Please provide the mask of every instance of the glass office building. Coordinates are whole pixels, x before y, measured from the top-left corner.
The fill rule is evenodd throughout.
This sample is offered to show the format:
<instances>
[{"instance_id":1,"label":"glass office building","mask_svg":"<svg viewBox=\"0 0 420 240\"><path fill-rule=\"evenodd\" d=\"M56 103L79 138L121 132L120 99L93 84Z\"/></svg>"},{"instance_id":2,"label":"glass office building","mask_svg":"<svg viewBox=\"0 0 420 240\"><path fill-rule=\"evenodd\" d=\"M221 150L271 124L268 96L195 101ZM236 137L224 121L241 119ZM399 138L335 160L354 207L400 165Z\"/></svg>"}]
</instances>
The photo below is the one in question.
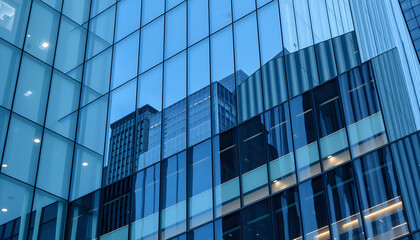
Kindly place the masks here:
<instances>
[{"instance_id":1,"label":"glass office building","mask_svg":"<svg viewBox=\"0 0 420 240\"><path fill-rule=\"evenodd\" d=\"M420 1L414 0L400 0L401 7L404 13L405 19L413 41L415 46L415 48L420 59Z\"/></svg>"},{"instance_id":2,"label":"glass office building","mask_svg":"<svg viewBox=\"0 0 420 240\"><path fill-rule=\"evenodd\" d=\"M307 240L347 239L384 240L393 239L420 240L420 66L413 38L419 26L413 27L405 21L411 12L402 5L419 8L418 1L411 0L80 0L0 0L0 240L25 239L116 240L195 240L274 239Z\"/></svg>"}]
</instances>

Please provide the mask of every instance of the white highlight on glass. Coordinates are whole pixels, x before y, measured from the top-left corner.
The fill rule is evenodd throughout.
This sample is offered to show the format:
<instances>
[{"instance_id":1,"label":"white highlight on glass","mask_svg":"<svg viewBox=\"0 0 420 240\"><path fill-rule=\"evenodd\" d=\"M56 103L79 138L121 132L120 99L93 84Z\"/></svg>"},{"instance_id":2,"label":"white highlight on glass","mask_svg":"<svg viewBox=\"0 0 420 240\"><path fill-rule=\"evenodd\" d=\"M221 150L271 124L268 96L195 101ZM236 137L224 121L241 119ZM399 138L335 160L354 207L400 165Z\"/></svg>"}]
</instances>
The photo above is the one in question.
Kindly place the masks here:
<instances>
[{"instance_id":1,"label":"white highlight on glass","mask_svg":"<svg viewBox=\"0 0 420 240\"><path fill-rule=\"evenodd\" d=\"M2 164L2 168L3 166L4 168L8 166L7 164Z\"/></svg>"},{"instance_id":2,"label":"white highlight on glass","mask_svg":"<svg viewBox=\"0 0 420 240\"><path fill-rule=\"evenodd\" d=\"M9 210L7 208L3 208L2 211L3 212L7 212Z\"/></svg>"},{"instance_id":3,"label":"white highlight on glass","mask_svg":"<svg viewBox=\"0 0 420 240\"><path fill-rule=\"evenodd\" d=\"M27 97L30 96L33 92L28 90L28 91L23 95Z\"/></svg>"},{"instance_id":4,"label":"white highlight on glass","mask_svg":"<svg viewBox=\"0 0 420 240\"><path fill-rule=\"evenodd\" d=\"M82 165L83 166L88 166L88 163L87 162L83 162Z\"/></svg>"},{"instance_id":5,"label":"white highlight on glass","mask_svg":"<svg viewBox=\"0 0 420 240\"><path fill-rule=\"evenodd\" d=\"M34 141L36 143L40 143L41 140L37 138L35 138Z\"/></svg>"},{"instance_id":6,"label":"white highlight on glass","mask_svg":"<svg viewBox=\"0 0 420 240\"><path fill-rule=\"evenodd\" d=\"M46 48L50 45L49 44L48 42L43 42L41 45L41 47L45 49Z\"/></svg>"}]
</instances>

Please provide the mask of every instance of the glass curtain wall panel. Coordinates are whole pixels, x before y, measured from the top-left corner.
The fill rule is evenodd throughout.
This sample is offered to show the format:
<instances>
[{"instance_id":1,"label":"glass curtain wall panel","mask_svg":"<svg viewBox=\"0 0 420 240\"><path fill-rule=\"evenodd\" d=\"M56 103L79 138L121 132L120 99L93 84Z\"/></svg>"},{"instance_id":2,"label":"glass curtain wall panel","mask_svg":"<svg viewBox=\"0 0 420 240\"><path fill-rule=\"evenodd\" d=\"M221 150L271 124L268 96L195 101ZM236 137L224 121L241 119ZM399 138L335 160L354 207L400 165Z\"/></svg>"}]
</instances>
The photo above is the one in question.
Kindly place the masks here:
<instances>
[{"instance_id":1,"label":"glass curtain wall panel","mask_svg":"<svg viewBox=\"0 0 420 240\"><path fill-rule=\"evenodd\" d=\"M9 123L10 115L10 111L7 110L1 107L0 108L0 128L5 130L0 133L0 153L1 157L3 155L4 145L6 139L6 135L7 131L6 130ZM0 160L1 162L1 158ZM1 165L0 167L1 169Z\"/></svg>"},{"instance_id":2,"label":"glass curtain wall panel","mask_svg":"<svg viewBox=\"0 0 420 240\"><path fill-rule=\"evenodd\" d=\"M243 214L244 238L242 239L248 240L269 239L273 239L273 233L271 219L271 209L268 200L263 201L259 202L248 207L243 210Z\"/></svg>"},{"instance_id":3,"label":"glass curtain wall panel","mask_svg":"<svg viewBox=\"0 0 420 240\"><path fill-rule=\"evenodd\" d=\"M237 133L236 129L232 129L213 138L213 171L214 173L213 177L214 181L214 205L215 217L221 216L240 208L241 204L240 197L239 163L238 160Z\"/></svg>"},{"instance_id":4,"label":"glass curtain wall panel","mask_svg":"<svg viewBox=\"0 0 420 240\"><path fill-rule=\"evenodd\" d=\"M21 53L18 48L15 47L3 40L0 40L0 50L2 53L0 56L0 72L2 72L0 79L0 105L10 110L12 103L14 90L16 85L16 80L18 72L19 66L19 62L21 57Z\"/></svg>"},{"instance_id":5,"label":"glass curtain wall panel","mask_svg":"<svg viewBox=\"0 0 420 240\"><path fill-rule=\"evenodd\" d=\"M229 215L219 219L219 220L215 221L214 225L215 233L215 240L232 239L242 239L242 229L241 216L240 212L236 212L234 213Z\"/></svg>"},{"instance_id":6,"label":"glass curtain wall panel","mask_svg":"<svg viewBox=\"0 0 420 240\"><path fill-rule=\"evenodd\" d=\"M213 240L214 238L213 223L210 223L206 225L189 232L188 237L188 239L193 240Z\"/></svg>"},{"instance_id":7,"label":"glass curtain wall panel","mask_svg":"<svg viewBox=\"0 0 420 240\"><path fill-rule=\"evenodd\" d=\"M139 66L139 73L142 73L153 67L158 64L163 60L163 55L164 33L164 17L162 16L157 19L141 29L140 40Z\"/></svg>"},{"instance_id":8,"label":"glass curtain wall panel","mask_svg":"<svg viewBox=\"0 0 420 240\"><path fill-rule=\"evenodd\" d=\"M1 6L4 16L1 23L0 28L0 34L4 40L5 40L20 48L22 48L26 30L31 3L30 1L22 0L13 1L9 0L3 0Z\"/></svg>"},{"instance_id":9,"label":"glass curtain wall panel","mask_svg":"<svg viewBox=\"0 0 420 240\"><path fill-rule=\"evenodd\" d=\"M150 22L162 14L163 14L165 7L165 0L146 0L142 1L142 18L141 20L142 26ZM169 10L170 8L168 4L170 0L166 0L167 5L166 10Z\"/></svg>"},{"instance_id":10,"label":"glass curtain wall panel","mask_svg":"<svg viewBox=\"0 0 420 240\"><path fill-rule=\"evenodd\" d=\"M192 0L188 2L188 46L192 45L209 35L209 24L208 7L209 5L208 0Z\"/></svg>"},{"instance_id":11,"label":"glass curtain wall panel","mask_svg":"<svg viewBox=\"0 0 420 240\"><path fill-rule=\"evenodd\" d=\"M210 16L210 33L212 34L232 22L231 4L231 0L209 0L209 4L210 10L209 8Z\"/></svg>"},{"instance_id":12,"label":"glass curtain wall panel","mask_svg":"<svg viewBox=\"0 0 420 240\"><path fill-rule=\"evenodd\" d=\"M116 21L115 28L115 37L114 41L117 42L126 36L130 34L136 30L139 29L140 25L141 1L133 0L122 0L117 3Z\"/></svg>"},{"instance_id":13,"label":"glass curtain wall panel","mask_svg":"<svg viewBox=\"0 0 420 240\"><path fill-rule=\"evenodd\" d=\"M113 6L91 20L89 24L88 40L87 45L87 50L85 58L88 59L96 55L112 45L114 38L114 32L115 14L115 6Z\"/></svg>"},{"instance_id":14,"label":"glass curtain wall panel","mask_svg":"<svg viewBox=\"0 0 420 240\"><path fill-rule=\"evenodd\" d=\"M175 8L165 13L165 60L172 56L185 49L187 45L187 18L186 7L187 3L182 3L184 4L179 5ZM150 2L157 0L149 0Z\"/></svg>"}]
</instances>

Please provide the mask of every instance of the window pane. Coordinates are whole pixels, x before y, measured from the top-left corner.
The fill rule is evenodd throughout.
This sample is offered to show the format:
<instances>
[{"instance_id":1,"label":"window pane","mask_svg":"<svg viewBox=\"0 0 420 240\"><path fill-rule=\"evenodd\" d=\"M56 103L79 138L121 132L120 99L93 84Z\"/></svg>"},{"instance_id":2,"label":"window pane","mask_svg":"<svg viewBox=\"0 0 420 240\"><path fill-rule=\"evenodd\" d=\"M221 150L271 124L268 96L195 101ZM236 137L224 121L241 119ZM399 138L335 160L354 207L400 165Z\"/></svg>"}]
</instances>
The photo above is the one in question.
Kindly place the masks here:
<instances>
[{"instance_id":1,"label":"window pane","mask_svg":"<svg viewBox=\"0 0 420 240\"><path fill-rule=\"evenodd\" d=\"M189 46L204 38L209 35L208 10L208 0L189 0L188 3L188 46Z\"/></svg>"},{"instance_id":2,"label":"window pane","mask_svg":"<svg viewBox=\"0 0 420 240\"><path fill-rule=\"evenodd\" d=\"M296 173L291 130L290 122L289 105L285 103L265 113L265 130L267 134L267 138L268 142L267 147L267 154L269 162L270 181L272 192L276 192L296 183Z\"/></svg>"},{"instance_id":3,"label":"window pane","mask_svg":"<svg viewBox=\"0 0 420 240\"><path fill-rule=\"evenodd\" d=\"M138 81L138 88L137 97L138 101L137 106L138 111L149 109L148 114L144 114L144 140L143 146L140 150L140 153L136 152L135 156L138 157L138 171L160 160L161 142L161 121L162 113L161 115L162 107L162 64L139 76ZM139 142L142 138L140 138L135 140ZM139 151L139 149L135 149L135 151Z\"/></svg>"},{"instance_id":4,"label":"window pane","mask_svg":"<svg viewBox=\"0 0 420 240\"><path fill-rule=\"evenodd\" d=\"M211 136L211 128L210 103L211 105L210 96L210 88L209 51L209 41L207 39L195 45L189 49L188 54L188 112L189 110L188 117L188 145L191 146Z\"/></svg>"},{"instance_id":5,"label":"window pane","mask_svg":"<svg viewBox=\"0 0 420 240\"><path fill-rule=\"evenodd\" d=\"M279 15L279 11L277 3L275 1L270 4L258 10L259 35L260 39L261 59L261 64L263 65L272 59L282 54L283 46L282 47L281 31Z\"/></svg>"},{"instance_id":6,"label":"window pane","mask_svg":"<svg viewBox=\"0 0 420 240\"><path fill-rule=\"evenodd\" d=\"M116 0L92 0L91 9L91 13L90 18L92 18L103 11L109 7L113 4L115 4Z\"/></svg>"},{"instance_id":7,"label":"window pane","mask_svg":"<svg viewBox=\"0 0 420 240\"><path fill-rule=\"evenodd\" d=\"M299 49L303 49L313 44L312 30L311 25L307 0L294 0L294 6L296 23L298 36Z\"/></svg>"},{"instance_id":8,"label":"window pane","mask_svg":"<svg viewBox=\"0 0 420 240\"><path fill-rule=\"evenodd\" d=\"M137 116L135 111L136 93L136 79L135 79L114 90L110 94L108 112L107 137L107 141L105 153L104 173L104 184L107 185L118 181L132 174L134 169L136 169L137 162L133 162L134 148L142 148L143 143L134 144L134 137L140 139L140 136L144 134L142 131L141 123L142 115L146 113L142 111L138 111Z\"/></svg>"},{"instance_id":9,"label":"window pane","mask_svg":"<svg viewBox=\"0 0 420 240\"><path fill-rule=\"evenodd\" d=\"M244 239L246 240L269 239L273 239L271 217L271 211L270 206L268 200L260 202L244 209L243 211L244 231L246 233Z\"/></svg>"},{"instance_id":10,"label":"window pane","mask_svg":"<svg viewBox=\"0 0 420 240\"><path fill-rule=\"evenodd\" d=\"M145 239L158 240L159 209L159 207L160 165L157 164L140 172L135 176L134 185L132 217L131 234L131 238L136 240Z\"/></svg>"},{"instance_id":11,"label":"window pane","mask_svg":"<svg viewBox=\"0 0 420 240\"><path fill-rule=\"evenodd\" d=\"M84 72L84 78L82 88L81 106L84 106L89 103L97 99L107 92L109 91L109 85L111 68L112 52L112 47L103 52L86 62Z\"/></svg>"},{"instance_id":12,"label":"window pane","mask_svg":"<svg viewBox=\"0 0 420 240\"><path fill-rule=\"evenodd\" d=\"M87 47L86 58L88 59L94 56L105 49L112 45L114 35L114 31L113 27L115 22L115 7L111 7L111 8L92 19L89 25L88 43Z\"/></svg>"},{"instance_id":13,"label":"window pane","mask_svg":"<svg viewBox=\"0 0 420 240\"><path fill-rule=\"evenodd\" d=\"M309 0L309 9L311 17L311 21L313 30L314 41L316 45L318 43L324 41L325 41L331 38L331 36L328 17L326 4L325 1Z\"/></svg>"},{"instance_id":14,"label":"window pane","mask_svg":"<svg viewBox=\"0 0 420 240\"><path fill-rule=\"evenodd\" d=\"M231 1L229 0L209 0L210 8L210 29L211 33L213 33L232 22L231 5Z\"/></svg>"},{"instance_id":15,"label":"window pane","mask_svg":"<svg viewBox=\"0 0 420 240\"><path fill-rule=\"evenodd\" d=\"M91 0L73 0L71 1L64 1L63 12L63 14L70 18L71 19L78 24L81 25L88 21L91 2Z\"/></svg>"},{"instance_id":16,"label":"window pane","mask_svg":"<svg viewBox=\"0 0 420 240\"><path fill-rule=\"evenodd\" d=\"M44 134L44 138L42 146L41 155L38 170L37 187L47 191L63 198L68 199L70 177L73 154L73 143L58 135L46 130Z\"/></svg>"},{"instance_id":17,"label":"window pane","mask_svg":"<svg viewBox=\"0 0 420 240\"><path fill-rule=\"evenodd\" d=\"M294 11L293 0L280 0L279 4L280 6L280 12L282 31L283 32L284 52L285 55L292 53L298 50L298 40L296 30L296 25Z\"/></svg>"},{"instance_id":18,"label":"window pane","mask_svg":"<svg viewBox=\"0 0 420 240\"><path fill-rule=\"evenodd\" d=\"M20 114L25 117L40 124L43 124L44 120L51 75L51 68L45 64L28 55L24 55L22 59L21 67L15 95L15 99L13 107L13 111Z\"/></svg>"},{"instance_id":19,"label":"window pane","mask_svg":"<svg viewBox=\"0 0 420 240\"><path fill-rule=\"evenodd\" d=\"M115 31L115 42L116 42L138 29L139 29L140 25L141 1L137 0L123 0L117 3L117 13Z\"/></svg>"},{"instance_id":20,"label":"window pane","mask_svg":"<svg viewBox=\"0 0 420 240\"><path fill-rule=\"evenodd\" d=\"M53 60L57 37L59 18L59 13L51 9L50 7L39 1L33 1L32 7L26 39L24 48L26 52L27 52L47 63L51 65Z\"/></svg>"},{"instance_id":21,"label":"window pane","mask_svg":"<svg viewBox=\"0 0 420 240\"><path fill-rule=\"evenodd\" d=\"M0 56L0 72L2 73L0 76L0 105L1 105L9 109L11 108L12 101L19 67L20 56L21 56L20 50L10 45L4 41L0 39L0 52L2 53Z\"/></svg>"},{"instance_id":22,"label":"window pane","mask_svg":"<svg viewBox=\"0 0 420 240\"><path fill-rule=\"evenodd\" d=\"M189 222L189 227L193 228L213 219L213 211L212 176L211 147L211 141L209 140L188 150L189 179L189 187L188 191L189 197L189 206L188 210Z\"/></svg>"},{"instance_id":23,"label":"window pane","mask_svg":"<svg viewBox=\"0 0 420 240\"><path fill-rule=\"evenodd\" d=\"M338 89L338 81L333 80L313 90L315 109L315 114L317 121L317 129L319 140L320 153L323 164L325 170L350 160L350 154L348 146L347 135L345 127L344 116L342 112L340 99Z\"/></svg>"},{"instance_id":24,"label":"window pane","mask_svg":"<svg viewBox=\"0 0 420 240\"><path fill-rule=\"evenodd\" d=\"M0 226L2 226L4 230L3 235L4 239L22 239L26 238L27 234L27 229L29 224L29 220L28 215L30 214L33 195L33 187L31 187L18 181L0 174L0 187L1 191L0 198L0 205L2 209L6 209L6 212L2 211L2 213L0 216Z\"/></svg>"},{"instance_id":25,"label":"window pane","mask_svg":"<svg viewBox=\"0 0 420 240\"><path fill-rule=\"evenodd\" d=\"M61 73L57 71L54 71L52 79L51 88L49 97L47 114L45 126L50 129L70 139L74 139L75 135L77 118L77 110L79 102L80 88L80 83Z\"/></svg>"},{"instance_id":26,"label":"window pane","mask_svg":"<svg viewBox=\"0 0 420 240\"><path fill-rule=\"evenodd\" d=\"M161 191L161 213L160 217L161 235L162 239L166 239L183 232L186 230L186 178L187 177L186 170L186 152L183 152L162 162Z\"/></svg>"},{"instance_id":27,"label":"window pane","mask_svg":"<svg viewBox=\"0 0 420 240\"><path fill-rule=\"evenodd\" d=\"M372 70L370 64L365 64L360 67L353 70L339 77L341 94L343 99L344 111L348 128L349 138L351 148L353 156L356 157L381 146L387 143L387 139L382 115L377 94Z\"/></svg>"},{"instance_id":28,"label":"window pane","mask_svg":"<svg viewBox=\"0 0 420 240\"><path fill-rule=\"evenodd\" d=\"M400 191L395 178L391 161L391 155L388 147L382 149L367 155L358 160L354 163L360 193L362 213L365 221L365 232L367 238L376 239L391 239L396 238L405 234L409 231L403 210L404 207L400 195Z\"/></svg>"},{"instance_id":29,"label":"window pane","mask_svg":"<svg viewBox=\"0 0 420 240\"><path fill-rule=\"evenodd\" d=\"M281 193L277 195L273 198L273 206L275 215L274 220L275 221L274 226L276 237L276 239L283 240L288 240L292 239L297 240L302 240L302 233L300 219L299 202L297 188L292 188Z\"/></svg>"},{"instance_id":30,"label":"window pane","mask_svg":"<svg viewBox=\"0 0 420 240\"><path fill-rule=\"evenodd\" d=\"M193 231L188 234L188 239L191 240L213 240L213 223L210 223Z\"/></svg>"},{"instance_id":31,"label":"window pane","mask_svg":"<svg viewBox=\"0 0 420 240\"><path fill-rule=\"evenodd\" d=\"M186 53L182 52L165 63L164 68L164 72L163 107L164 105L163 119L164 123L163 128L163 157L167 157L186 148Z\"/></svg>"},{"instance_id":32,"label":"window pane","mask_svg":"<svg viewBox=\"0 0 420 240\"><path fill-rule=\"evenodd\" d=\"M101 192L97 191L71 203L70 202L67 220L67 239L73 240L82 239L93 239L97 238L97 226L99 211L100 193Z\"/></svg>"},{"instance_id":33,"label":"window pane","mask_svg":"<svg viewBox=\"0 0 420 240\"><path fill-rule=\"evenodd\" d=\"M355 179L352 172L352 165L345 165L327 174L327 189L329 201L329 206L332 223L331 225L332 237L338 239L364 239L364 234L360 213L357 194L356 192Z\"/></svg>"},{"instance_id":34,"label":"window pane","mask_svg":"<svg viewBox=\"0 0 420 240\"><path fill-rule=\"evenodd\" d=\"M321 168L319 160L318 144L314 118L314 113L312 103L312 94L309 92L290 101L290 105L291 113L293 136L299 180L301 181L321 172Z\"/></svg>"},{"instance_id":35,"label":"window pane","mask_svg":"<svg viewBox=\"0 0 420 240\"><path fill-rule=\"evenodd\" d=\"M234 0L232 1L233 7L233 20L235 21L252 11L255 10L255 1L253 0Z\"/></svg>"},{"instance_id":36,"label":"window pane","mask_svg":"<svg viewBox=\"0 0 420 240\"><path fill-rule=\"evenodd\" d=\"M108 96L104 96L79 110L78 130L77 139L77 143L78 143L102 155L104 150L105 133L106 123L106 119L108 100Z\"/></svg>"},{"instance_id":37,"label":"window pane","mask_svg":"<svg viewBox=\"0 0 420 240\"><path fill-rule=\"evenodd\" d=\"M233 129L213 138L213 164L214 172L215 216L217 217L226 214L239 208L241 204L240 201L239 170L239 165L238 161L236 140L237 136L236 131Z\"/></svg>"},{"instance_id":38,"label":"window pane","mask_svg":"<svg viewBox=\"0 0 420 240\"><path fill-rule=\"evenodd\" d=\"M9 111L5 109L0 107L0 129L3 129L0 134L0 154L2 155L3 153L5 140L6 134L6 130L8 125L10 114L10 112Z\"/></svg>"},{"instance_id":39,"label":"window pane","mask_svg":"<svg viewBox=\"0 0 420 240\"><path fill-rule=\"evenodd\" d=\"M166 0L166 11L167 11L171 9L179 4L185 0Z\"/></svg>"},{"instance_id":40,"label":"window pane","mask_svg":"<svg viewBox=\"0 0 420 240\"><path fill-rule=\"evenodd\" d=\"M212 113L213 121L213 134L220 133L236 124L236 111L235 76L234 71L233 50L232 27L228 27L210 37L211 51L211 73L212 89L213 115Z\"/></svg>"},{"instance_id":41,"label":"window pane","mask_svg":"<svg viewBox=\"0 0 420 240\"><path fill-rule=\"evenodd\" d=\"M97 153L83 147L79 145L76 145L74 156L74 160L73 167L71 187L70 200L73 200L85 195L101 187L102 170L103 166L103 156Z\"/></svg>"},{"instance_id":42,"label":"window pane","mask_svg":"<svg viewBox=\"0 0 420 240\"><path fill-rule=\"evenodd\" d=\"M335 62L333 47L331 39L326 41L322 42L315 45L316 57L318 66L320 81L322 83L333 78L337 76L337 70Z\"/></svg>"},{"instance_id":43,"label":"window pane","mask_svg":"<svg viewBox=\"0 0 420 240\"><path fill-rule=\"evenodd\" d=\"M333 44L336 58L337 66L339 74L343 73L357 66L361 63L359 50L358 50L356 37L354 32L351 32L333 39Z\"/></svg>"},{"instance_id":44,"label":"window pane","mask_svg":"<svg viewBox=\"0 0 420 240\"><path fill-rule=\"evenodd\" d=\"M18 116L13 114L10 120L10 124L6 143L2 165L2 172L27 183L34 185L36 171L38 164L38 159L42 137L42 128L35 124Z\"/></svg>"},{"instance_id":45,"label":"window pane","mask_svg":"<svg viewBox=\"0 0 420 240\"><path fill-rule=\"evenodd\" d=\"M321 177L317 177L304 183L299 186L300 203L302 214L302 220L303 228L305 235L305 239L316 239L325 240L330 239L330 233L328 225L328 214L326 201L323 187L323 183Z\"/></svg>"},{"instance_id":46,"label":"window pane","mask_svg":"<svg viewBox=\"0 0 420 240\"><path fill-rule=\"evenodd\" d=\"M0 34L3 39L21 48L22 48L25 33L26 29L31 2L26 0L19 0L15 1L9 0L5 0L0 3L0 8L2 9L4 16L0 24Z\"/></svg>"},{"instance_id":47,"label":"window pane","mask_svg":"<svg viewBox=\"0 0 420 240\"><path fill-rule=\"evenodd\" d=\"M238 240L242 239L242 231L241 216L239 211L227 216L215 221L214 225L215 231L215 240L220 240L227 239Z\"/></svg>"},{"instance_id":48,"label":"window pane","mask_svg":"<svg viewBox=\"0 0 420 240\"><path fill-rule=\"evenodd\" d=\"M163 31L164 25L164 18L163 16L141 29L140 51L139 68L140 73L141 73L158 64L163 60L163 41L164 29Z\"/></svg>"},{"instance_id":49,"label":"window pane","mask_svg":"<svg viewBox=\"0 0 420 240\"><path fill-rule=\"evenodd\" d=\"M114 48L113 60L111 80L111 90L121 85L136 76L137 76L138 60L139 38L139 31L136 32L115 45Z\"/></svg>"},{"instance_id":50,"label":"window pane","mask_svg":"<svg viewBox=\"0 0 420 240\"><path fill-rule=\"evenodd\" d=\"M63 16L61 19L59 36L58 37L56 53L54 66L59 70L66 74L78 66L83 63L85 51L86 37L87 33L86 29L75 23L69 19ZM64 1L72 3L74 1Z\"/></svg>"},{"instance_id":51,"label":"window pane","mask_svg":"<svg viewBox=\"0 0 420 240\"><path fill-rule=\"evenodd\" d=\"M166 59L183 50L186 46L186 29L187 25L186 20L186 3L183 3L170 11L166 13L165 22L166 20L165 31L165 59ZM157 1L153 0L151 1Z\"/></svg>"},{"instance_id":52,"label":"window pane","mask_svg":"<svg viewBox=\"0 0 420 240\"><path fill-rule=\"evenodd\" d=\"M154 19L160 15L163 14L164 8L165 0L143 0L142 3L142 26L146 24Z\"/></svg>"},{"instance_id":53,"label":"window pane","mask_svg":"<svg viewBox=\"0 0 420 240\"><path fill-rule=\"evenodd\" d=\"M238 127L239 143L239 157L241 165L242 181L242 189L244 196L244 205L248 204L268 195L268 185L267 166L265 157L264 132L264 126L262 117L258 116L246 122Z\"/></svg>"},{"instance_id":54,"label":"window pane","mask_svg":"<svg viewBox=\"0 0 420 240\"><path fill-rule=\"evenodd\" d=\"M65 222L65 218L67 210L67 205L66 201L60 199L54 196L40 190L36 190L34 200L30 217L31 220L29 230L28 239L41 239L39 240L50 239L52 240L57 239L64 239Z\"/></svg>"}]
</instances>

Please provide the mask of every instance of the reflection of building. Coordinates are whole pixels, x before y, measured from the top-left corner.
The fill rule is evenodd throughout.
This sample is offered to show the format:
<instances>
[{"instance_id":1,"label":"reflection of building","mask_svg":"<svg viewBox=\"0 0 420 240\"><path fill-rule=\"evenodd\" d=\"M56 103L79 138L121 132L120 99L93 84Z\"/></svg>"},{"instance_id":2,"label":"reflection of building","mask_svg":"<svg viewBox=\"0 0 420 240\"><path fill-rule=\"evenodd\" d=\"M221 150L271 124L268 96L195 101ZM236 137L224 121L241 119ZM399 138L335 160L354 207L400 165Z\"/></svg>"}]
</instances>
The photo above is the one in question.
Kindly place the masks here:
<instances>
[{"instance_id":1,"label":"reflection of building","mask_svg":"<svg viewBox=\"0 0 420 240\"><path fill-rule=\"evenodd\" d=\"M130 175L134 169L137 169L137 161L132 161L134 156L138 156L140 153L148 150L149 142L149 128L151 127L150 120L151 116L157 112L157 110L147 104L136 111L126 116L111 124L111 136L109 142L108 164L105 169L104 174L104 181L105 185L110 184ZM136 143L132 144L135 138ZM135 148L133 149L134 144Z\"/></svg>"}]
</instances>

